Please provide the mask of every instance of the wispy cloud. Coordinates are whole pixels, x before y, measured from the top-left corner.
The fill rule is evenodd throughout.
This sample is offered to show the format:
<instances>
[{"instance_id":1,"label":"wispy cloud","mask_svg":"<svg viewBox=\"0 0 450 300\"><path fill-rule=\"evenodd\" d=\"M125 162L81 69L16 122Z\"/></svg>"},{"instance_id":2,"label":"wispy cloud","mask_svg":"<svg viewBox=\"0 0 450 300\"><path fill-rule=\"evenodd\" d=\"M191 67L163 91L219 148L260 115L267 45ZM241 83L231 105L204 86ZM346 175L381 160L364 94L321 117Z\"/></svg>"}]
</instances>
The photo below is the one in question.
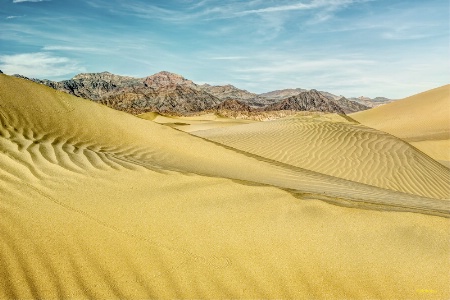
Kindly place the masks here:
<instances>
[{"instance_id":1,"label":"wispy cloud","mask_svg":"<svg viewBox=\"0 0 450 300\"><path fill-rule=\"evenodd\" d=\"M196 3L193 1L187 1L189 5L183 9L164 8L160 6L153 4L132 1L124 3L110 1L106 2L97 2L88 1L87 3L96 8L106 8L120 14L131 14L139 18L152 19L159 19L171 22L179 23L191 21L206 20L229 19L242 17L250 15L261 15L273 13L280 13L293 11L310 10L323 10L329 12L334 11L343 7L358 3L373 1L375 0L313 0L309 2L288 1L296 3L283 5L263 6L268 2L258 0L226 3L208 0L204 0Z\"/></svg>"},{"instance_id":2,"label":"wispy cloud","mask_svg":"<svg viewBox=\"0 0 450 300\"><path fill-rule=\"evenodd\" d=\"M211 57L208 59L215 60L241 60L246 58L248 57L242 56L220 56L216 57Z\"/></svg>"},{"instance_id":3,"label":"wispy cloud","mask_svg":"<svg viewBox=\"0 0 450 300\"><path fill-rule=\"evenodd\" d=\"M316 8L322 7L325 5L329 5L328 1L314 1L306 4L304 3L298 3L289 5L273 6L258 9L246 10L239 12L234 13L241 16L252 14L258 14L278 12L289 11L304 10L308 10ZM347 1L339 1L342 2L349 2Z\"/></svg>"},{"instance_id":4,"label":"wispy cloud","mask_svg":"<svg viewBox=\"0 0 450 300\"><path fill-rule=\"evenodd\" d=\"M108 52L103 49L92 47L84 47L70 46L50 45L49 46L45 46L41 49L44 51L62 51L81 52L92 52L99 53L99 52L103 53Z\"/></svg>"},{"instance_id":5,"label":"wispy cloud","mask_svg":"<svg viewBox=\"0 0 450 300\"><path fill-rule=\"evenodd\" d=\"M50 0L13 0L13 3L17 3L28 2L39 2L52 1Z\"/></svg>"},{"instance_id":6,"label":"wispy cloud","mask_svg":"<svg viewBox=\"0 0 450 300\"><path fill-rule=\"evenodd\" d=\"M10 55L0 55L0 69L7 74L17 73L23 75L31 77L37 77L41 78L46 77L52 77L52 78L85 70L76 63L76 62L66 57L53 56L52 54L44 52L38 52L36 53L26 53Z\"/></svg>"},{"instance_id":7,"label":"wispy cloud","mask_svg":"<svg viewBox=\"0 0 450 300\"><path fill-rule=\"evenodd\" d=\"M302 60L293 58L293 59L281 61L275 60L265 59L261 61L261 66L253 67L240 67L235 69L236 72L243 73L257 73L278 74L280 73L285 74L302 72L302 73L318 71L323 71L324 69L333 70L341 70L346 68L364 65L373 65L376 63L372 60L358 59L342 59L334 58ZM266 64L262 64L265 60Z\"/></svg>"},{"instance_id":8,"label":"wispy cloud","mask_svg":"<svg viewBox=\"0 0 450 300\"><path fill-rule=\"evenodd\" d=\"M398 27L385 28L385 30L382 34L381 37L385 39L392 40L415 40L422 39L434 36L439 36L441 33L436 33L432 30L429 29L434 27L427 24L411 24L409 25L405 25ZM427 30L423 30L426 28Z\"/></svg>"}]
</instances>

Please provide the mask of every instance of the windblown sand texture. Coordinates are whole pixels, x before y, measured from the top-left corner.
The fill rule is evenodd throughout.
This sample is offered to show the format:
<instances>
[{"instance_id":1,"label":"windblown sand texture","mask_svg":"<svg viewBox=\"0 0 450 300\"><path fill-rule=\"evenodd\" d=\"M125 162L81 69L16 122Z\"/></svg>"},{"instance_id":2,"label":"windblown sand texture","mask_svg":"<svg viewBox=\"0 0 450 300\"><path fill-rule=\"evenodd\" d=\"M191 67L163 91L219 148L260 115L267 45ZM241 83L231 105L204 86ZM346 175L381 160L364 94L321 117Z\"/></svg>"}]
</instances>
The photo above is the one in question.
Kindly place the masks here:
<instances>
[{"instance_id":1,"label":"windblown sand texture","mask_svg":"<svg viewBox=\"0 0 450 300\"><path fill-rule=\"evenodd\" d=\"M324 118L293 117L273 121L233 127L199 131L193 134L221 144L279 162L328 175L383 188L421 196L443 199L450 199L449 190L450 174L448 169L396 137L358 124L339 117L335 121Z\"/></svg>"},{"instance_id":2,"label":"windblown sand texture","mask_svg":"<svg viewBox=\"0 0 450 300\"><path fill-rule=\"evenodd\" d=\"M428 91L372 109L352 114L351 117L364 125L384 131L400 138L406 141L435 159L446 165L450 166L450 85L446 85L441 87Z\"/></svg>"},{"instance_id":3,"label":"windblown sand texture","mask_svg":"<svg viewBox=\"0 0 450 300\"><path fill-rule=\"evenodd\" d=\"M448 201L439 196L439 187L430 187L424 196L381 188L312 171L209 142L200 138L20 79L0 75L0 299L54 299L219 298L338 299L348 298L449 299L449 210Z\"/></svg>"}]
</instances>

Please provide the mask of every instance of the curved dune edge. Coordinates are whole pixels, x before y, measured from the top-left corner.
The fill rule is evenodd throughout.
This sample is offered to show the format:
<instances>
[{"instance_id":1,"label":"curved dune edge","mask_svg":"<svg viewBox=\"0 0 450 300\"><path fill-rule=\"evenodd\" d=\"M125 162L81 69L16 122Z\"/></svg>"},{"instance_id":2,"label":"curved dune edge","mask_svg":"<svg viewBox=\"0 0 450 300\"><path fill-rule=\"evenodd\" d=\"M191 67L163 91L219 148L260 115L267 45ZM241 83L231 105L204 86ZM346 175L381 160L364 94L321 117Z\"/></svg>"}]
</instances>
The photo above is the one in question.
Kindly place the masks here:
<instances>
[{"instance_id":1,"label":"curved dune edge","mask_svg":"<svg viewBox=\"0 0 450 300\"><path fill-rule=\"evenodd\" d=\"M137 116L140 118L153 121L159 124L163 124L182 131L187 132L191 132L200 130L204 130L217 128L234 126L238 125L254 123L256 121L240 119L233 119L219 116L213 113L205 114L197 116L189 117L167 116L154 112L146 113Z\"/></svg>"},{"instance_id":2,"label":"curved dune edge","mask_svg":"<svg viewBox=\"0 0 450 300\"><path fill-rule=\"evenodd\" d=\"M365 210L327 204L327 199L379 201L383 210L396 205L434 211L448 216L446 201L390 191L320 174L231 150L189 135L21 80L0 75L0 216L0 298L310 298L325 299L348 298L448 298L449 246L446 239L450 223L448 218L406 212Z\"/></svg>"},{"instance_id":3,"label":"curved dune edge","mask_svg":"<svg viewBox=\"0 0 450 300\"><path fill-rule=\"evenodd\" d=\"M324 174L391 190L433 198L449 199L450 175L448 169L429 157L403 141L390 135L349 121L341 118L331 116L327 118L313 118L297 117L233 127L198 131L193 134L224 145L276 161Z\"/></svg>"},{"instance_id":4,"label":"curved dune edge","mask_svg":"<svg viewBox=\"0 0 450 300\"><path fill-rule=\"evenodd\" d=\"M449 115L450 111L450 85L446 85L421 93L384 105L365 111L354 113L349 116L367 126L381 130L409 141L420 140L424 140L428 138L439 139L439 136L449 139L450 131Z\"/></svg>"},{"instance_id":5,"label":"curved dune edge","mask_svg":"<svg viewBox=\"0 0 450 300\"><path fill-rule=\"evenodd\" d=\"M410 143L434 159L439 161L447 167L450 160L449 156L450 130L450 85L446 85L421 93L366 111L351 114L352 118L365 125L391 134L400 138Z\"/></svg>"}]
</instances>

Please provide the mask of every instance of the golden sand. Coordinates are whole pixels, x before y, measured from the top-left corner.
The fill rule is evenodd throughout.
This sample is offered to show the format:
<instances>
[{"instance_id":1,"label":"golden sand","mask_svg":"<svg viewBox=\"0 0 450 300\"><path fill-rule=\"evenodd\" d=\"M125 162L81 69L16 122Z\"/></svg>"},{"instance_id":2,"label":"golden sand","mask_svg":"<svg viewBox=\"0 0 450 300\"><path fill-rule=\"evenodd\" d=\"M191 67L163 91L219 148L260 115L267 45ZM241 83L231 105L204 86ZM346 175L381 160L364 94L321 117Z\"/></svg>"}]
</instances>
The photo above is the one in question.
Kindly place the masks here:
<instances>
[{"instance_id":1,"label":"golden sand","mask_svg":"<svg viewBox=\"0 0 450 300\"><path fill-rule=\"evenodd\" d=\"M338 116L315 118L297 117L233 127L199 131L193 134L221 144L279 162L328 175L383 188L427 197L445 199L449 199L449 184L450 178L448 170L437 162L400 139L380 131L360 125Z\"/></svg>"},{"instance_id":2,"label":"golden sand","mask_svg":"<svg viewBox=\"0 0 450 300\"><path fill-rule=\"evenodd\" d=\"M240 119L235 119L218 116L218 115L213 113L203 114L202 115L189 117L185 116L167 116L154 112L150 112L139 115L140 118L153 121L159 124L163 124L182 131L187 132L191 132L195 131L226 127L252 123L256 122L256 121Z\"/></svg>"},{"instance_id":3,"label":"golden sand","mask_svg":"<svg viewBox=\"0 0 450 300\"><path fill-rule=\"evenodd\" d=\"M364 125L384 131L402 139L410 143L433 158L446 164L450 164L450 150L449 146L450 140L450 85L447 85L428 91L369 110L355 113L350 116Z\"/></svg>"},{"instance_id":4,"label":"golden sand","mask_svg":"<svg viewBox=\"0 0 450 300\"><path fill-rule=\"evenodd\" d=\"M183 298L372 299L376 298L405 299L445 299L450 297L449 229L449 201L433 195L440 188L430 187L427 196L378 187L325 174L213 143L197 137L20 79L0 75L0 239L0 299L44 299L61 298L92 299ZM402 160L392 160L401 169ZM412 170L425 162L419 160Z\"/></svg>"}]
</instances>

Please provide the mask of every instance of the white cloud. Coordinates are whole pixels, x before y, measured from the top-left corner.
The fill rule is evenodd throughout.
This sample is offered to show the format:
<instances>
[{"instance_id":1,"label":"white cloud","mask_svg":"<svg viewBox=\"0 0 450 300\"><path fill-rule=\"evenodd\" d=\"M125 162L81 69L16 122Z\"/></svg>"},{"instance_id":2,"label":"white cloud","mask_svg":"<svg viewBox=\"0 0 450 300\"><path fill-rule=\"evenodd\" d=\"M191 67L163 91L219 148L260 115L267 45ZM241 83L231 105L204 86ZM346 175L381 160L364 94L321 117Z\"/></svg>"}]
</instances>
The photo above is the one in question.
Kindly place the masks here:
<instances>
[{"instance_id":1,"label":"white cloud","mask_svg":"<svg viewBox=\"0 0 450 300\"><path fill-rule=\"evenodd\" d=\"M92 47L85 47L69 46L49 45L50 46L45 46L41 49L44 51L64 51L83 52L108 52L98 48Z\"/></svg>"},{"instance_id":2,"label":"white cloud","mask_svg":"<svg viewBox=\"0 0 450 300\"><path fill-rule=\"evenodd\" d=\"M374 61L361 59L337 59L331 59L303 60L295 59L280 61L271 61L267 60L265 64L261 63L259 66L253 67L240 67L234 70L237 72L244 73L253 73L280 74L278 73L287 74L305 72L316 72L328 70L329 72L332 70L338 70L342 72L342 69L347 68L351 68L357 66L367 65L372 66L376 64Z\"/></svg>"},{"instance_id":3,"label":"white cloud","mask_svg":"<svg viewBox=\"0 0 450 300\"><path fill-rule=\"evenodd\" d=\"M13 0L13 3L17 3L28 2L39 2L48 1L52 1L50 0Z\"/></svg>"},{"instance_id":4,"label":"white cloud","mask_svg":"<svg viewBox=\"0 0 450 300\"><path fill-rule=\"evenodd\" d=\"M239 60L247 58L248 57L242 56L220 56L216 57L212 57L208 59L215 60Z\"/></svg>"},{"instance_id":5,"label":"white cloud","mask_svg":"<svg viewBox=\"0 0 450 300\"><path fill-rule=\"evenodd\" d=\"M12 16L7 16L6 19L13 19L21 17L22 16L18 16L10 15Z\"/></svg>"},{"instance_id":6,"label":"white cloud","mask_svg":"<svg viewBox=\"0 0 450 300\"><path fill-rule=\"evenodd\" d=\"M52 56L50 53L42 52L36 53L28 53L9 55L0 55L0 69L7 74L20 74L25 76L41 78L46 77L54 78L60 76L78 72L85 70L77 64L77 63L66 57Z\"/></svg>"},{"instance_id":7,"label":"white cloud","mask_svg":"<svg viewBox=\"0 0 450 300\"><path fill-rule=\"evenodd\" d=\"M356 3L366 2L372 0L316 0L306 4L304 3L298 3L289 5L273 6L264 8L242 11L235 14L239 15L258 14L267 13L288 11L305 10L309 10L313 9L322 8L330 9L330 7L335 8L344 6Z\"/></svg>"}]
</instances>

